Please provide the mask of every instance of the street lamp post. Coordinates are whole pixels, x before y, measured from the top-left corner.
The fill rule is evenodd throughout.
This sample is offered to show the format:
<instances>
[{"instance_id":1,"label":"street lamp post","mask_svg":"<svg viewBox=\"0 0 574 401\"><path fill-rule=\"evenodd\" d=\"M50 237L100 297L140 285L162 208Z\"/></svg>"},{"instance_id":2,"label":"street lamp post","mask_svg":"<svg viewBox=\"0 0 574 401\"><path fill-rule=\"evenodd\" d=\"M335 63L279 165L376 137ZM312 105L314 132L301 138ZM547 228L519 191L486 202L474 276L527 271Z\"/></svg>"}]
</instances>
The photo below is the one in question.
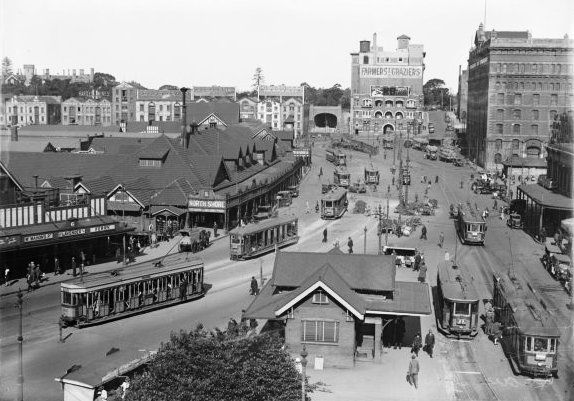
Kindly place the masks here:
<instances>
[{"instance_id":1,"label":"street lamp post","mask_svg":"<svg viewBox=\"0 0 574 401\"><path fill-rule=\"evenodd\" d=\"M387 194L387 198L386 196L387 201L386 212L386 217L387 223L388 225L389 219L389 207L390 189L390 185L388 185ZM385 245L388 245L388 227L385 231ZM379 207L379 213L380 211L380 205Z\"/></svg>"},{"instance_id":2,"label":"street lamp post","mask_svg":"<svg viewBox=\"0 0 574 401\"><path fill-rule=\"evenodd\" d=\"M402 190L403 170L402 149L402 124L399 124L399 147L398 151L399 161L399 174L398 181L399 201L401 206L404 206L404 202Z\"/></svg>"},{"instance_id":3,"label":"street lamp post","mask_svg":"<svg viewBox=\"0 0 574 401\"><path fill-rule=\"evenodd\" d=\"M301 352L300 351L301 360L302 372L302 376L301 391L302 401L306 401L306 391L305 387L306 373L307 360L306 358L308 354L304 345L303 348Z\"/></svg>"},{"instance_id":4,"label":"street lamp post","mask_svg":"<svg viewBox=\"0 0 574 401\"><path fill-rule=\"evenodd\" d=\"M408 177L410 174L410 165L409 150L410 146L407 146L406 151L407 149L406 164L406 171ZM408 203L409 187L410 183L409 181L405 187L404 202L406 207L408 207ZM409 144L410 140L410 133L409 126L407 126L407 141ZM412 128L414 131L414 125L413 123Z\"/></svg>"},{"instance_id":5,"label":"street lamp post","mask_svg":"<svg viewBox=\"0 0 574 401\"><path fill-rule=\"evenodd\" d=\"M381 255L381 245L382 225L382 211L381 206L379 203L378 212L379 221L378 226L378 249L377 254Z\"/></svg>"},{"instance_id":6,"label":"street lamp post","mask_svg":"<svg viewBox=\"0 0 574 401\"><path fill-rule=\"evenodd\" d=\"M367 228L365 225L364 230L364 254L366 254L367 239L366 234L367 236Z\"/></svg>"},{"instance_id":7,"label":"street lamp post","mask_svg":"<svg viewBox=\"0 0 574 401\"><path fill-rule=\"evenodd\" d=\"M23 387L24 383L23 370L23 345L22 322L22 308L23 302L22 298L23 296L20 288L17 295L18 298L17 303L19 310L19 334L17 339L19 344L19 364L18 387L18 401L23 401L24 397L23 396Z\"/></svg>"}]
</instances>

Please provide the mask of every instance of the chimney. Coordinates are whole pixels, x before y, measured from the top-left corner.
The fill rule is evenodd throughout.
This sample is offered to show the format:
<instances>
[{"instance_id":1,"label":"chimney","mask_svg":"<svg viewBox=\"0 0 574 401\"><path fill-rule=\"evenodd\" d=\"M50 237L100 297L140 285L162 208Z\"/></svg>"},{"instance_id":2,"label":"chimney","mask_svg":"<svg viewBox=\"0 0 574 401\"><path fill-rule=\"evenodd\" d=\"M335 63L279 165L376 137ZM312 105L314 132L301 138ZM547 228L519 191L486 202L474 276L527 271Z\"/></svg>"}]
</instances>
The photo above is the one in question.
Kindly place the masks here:
<instances>
[{"instance_id":1,"label":"chimney","mask_svg":"<svg viewBox=\"0 0 574 401\"><path fill-rule=\"evenodd\" d=\"M187 115L186 96L186 92L190 89L183 86L180 90L182 94L182 138L181 136L183 146L187 149L188 145L188 132Z\"/></svg>"},{"instance_id":2,"label":"chimney","mask_svg":"<svg viewBox=\"0 0 574 401\"><path fill-rule=\"evenodd\" d=\"M363 53L368 53L370 50L370 41L362 40L364 41L360 41L360 52Z\"/></svg>"},{"instance_id":3,"label":"chimney","mask_svg":"<svg viewBox=\"0 0 574 401\"><path fill-rule=\"evenodd\" d=\"M18 140L18 127L17 125L13 125L11 128L11 141L13 142L17 142Z\"/></svg>"},{"instance_id":4,"label":"chimney","mask_svg":"<svg viewBox=\"0 0 574 401\"><path fill-rule=\"evenodd\" d=\"M377 52L377 35L376 33L377 32L373 33L372 45L373 51Z\"/></svg>"}]
</instances>

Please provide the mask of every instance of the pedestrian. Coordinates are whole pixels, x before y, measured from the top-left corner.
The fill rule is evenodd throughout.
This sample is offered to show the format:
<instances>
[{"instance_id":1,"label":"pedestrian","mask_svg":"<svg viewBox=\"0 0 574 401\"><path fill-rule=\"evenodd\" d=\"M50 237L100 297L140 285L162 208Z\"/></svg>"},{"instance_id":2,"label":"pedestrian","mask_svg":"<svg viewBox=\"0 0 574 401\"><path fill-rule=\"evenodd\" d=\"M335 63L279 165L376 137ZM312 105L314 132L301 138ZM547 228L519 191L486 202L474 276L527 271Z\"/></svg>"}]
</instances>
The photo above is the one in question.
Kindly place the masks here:
<instances>
[{"instance_id":1,"label":"pedestrian","mask_svg":"<svg viewBox=\"0 0 574 401\"><path fill-rule=\"evenodd\" d=\"M540 230L539 239L540 242L545 242L546 238L546 230L544 226L542 226Z\"/></svg>"},{"instance_id":2,"label":"pedestrian","mask_svg":"<svg viewBox=\"0 0 574 401\"><path fill-rule=\"evenodd\" d=\"M319 206L319 202L317 201L316 200L315 211L317 213L318 213L320 208Z\"/></svg>"},{"instance_id":3,"label":"pedestrian","mask_svg":"<svg viewBox=\"0 0 574 401\"><path fill-rule=\"evenodd\" d=\"M421 178L420 182L423 183L424 183L424 176L421 176Z\"/></svg>"},{"instance_id":4,"label":"pedestrian","mask_svg":"<svg viewBox=\"0 0 574 401\"><path fill-rule=\"evenodd\" d=\"M448 251L445 251L444 260L446 261L450 261L450 255Z\"/></svg>"},{"instance_id":5,"label":"pedestrian","mask_svg":"<svg viewBox=\"0 0 574 401\"><path fill-rule=\"evenodd\" d=\"M218 234L217 233L218 227L217 222L214 222L213 228L214 232L214 238L217 237Z\"/></svg>"},{"instance_id":6,"label":"pedestrian","mask_svg":"<svg viewBox=\"0 0 574 401\"><path fill-rule=\"evenodd\" d=\"M415 256L414 267L414 271L418 271L420 268L421 262L422 260L420 252L416 252L418 253Z\"/></svg>"},{"instance_id":7,"label":"pedestrian","mask_svg":"<svg viewBox=\"0 0 574 401\"><path fill-rule=\"evenodd\" d=\"M258 295L259 290L257 281L254 276L252 276L250 284L250 294L253 295Z\"/></svg>"},{"instance_id":8,"label":"pedestrian","mask_svg":"<svg viewBox=\"0 0 574 401\"><path fill-rule=\"evenodd\" d=\"M427 267L425 262L423 260L420 265L420 268L418 277L418 281L421 283L425 283L426 277Z\"/></svg>"},{"instance_id":9,"label":"pedestrian","mask_svg":"<svg viewBox=\"0 0 574 401\"><path fill-rule=\"evenodd\" d=\"M497 212L496 211L498 210L498 206L497 199L494 199L493 206L493 211Z\"/></svg>"},{"instance_id":10,"label":"pedestrian","mask_svg":"<svg viewBox=\"0 0 574 401\"><path fill-rule=\"evenodd\" d=\"M41 273L39 264L38 264L34 267L33 274L33 275L35 286L39 288L40 286Z\"/></svg>"},{"instance_id":11,"label":"pedestrian","mask_svg":"<svg viewBox=\"0 0 574 401\"><path fill-rule=\"evenodd\" d=\"M402 316L398 316L400 317L395 321L395 338L394 349L398 349L396 348L402 349L403 341L404 334L406 330L405 328L405 324L404 320Z\"/></svg>"},{"instance_id":12,"label":"pedestrian","mask_svg":"<svg viewBox=\"0 0 574 401\"><path fill-rule=\"evenodd\" d=\"M322 241L323 243L327 243L327 228L324 228L323 233L323 237Z\"/></svg>"},{"instance_id":13,"label":"pedestrian","mask_svg":"<svg viewBox=\"0 0 574 401\"><path fill-rule=\"evenodd\" d=\"M9 276L10 270L8 266L6 266L4 272L5 287L9 285Z\"/></svg>"},{"instance_id":14,"label":"pedestrian","mask_svg":"<svg viewBox=\"0 0 574 401\"><path fill-rule=\"evenodd\" d=\"M421 232L420 240L421 239L427 240L427 229L425 225L422 225Z\"/></svg>"},{"instance_id":15,"label":"pedestrian","mask_svg":"<svg viewBox=\"0 0 574 401\"><path fill-rule=\"evenodd\" d=\"M121 398L122 400L126 398L125 397L130 386L130 380L128 376L120 386L122 391Z\"/></svg>"},{"instance_id":16,"label":"pedestrian","mask_svg":"<svg viewBox=\"0 0 574 401\"><path fill-rule=\"evenodd\" d=\"M418 354L420 350L422 347L422 339L420 333L417 333L413 341L412 347L411 349L411 353L414 353L418 358Z\"/></svg>"},{"instance_id":17,"label":"pedestrian","mask_svg":"<svg viewBox=\"0 0 574 401\"><path fill-rule=\"evenodd\" d=\"M489 300L485 304L485 318L486 322L485 327L485 334L490 337L492 333L492 328L494 321L495 316L495 312L493 307Z\"/></svg>"},{"instance_id":18,"label":"pedestrian","mask_svg":"<svg viewBox=\"0 0 574 401\"><path fill-rule=\"evenodd\" d=\"M31 272L29 270L26 277L27 285L27 292L29 292L33 290L33 276Z\"/></svg>"},{"instance_id":19,"label":"pedestrian","mask_svg":"<svg viewBox=\"0 0 574 401\"><path fill-rule=\"evenodd\" d=\"M55 257L54 260L54 275L56 275L60 274L60 265L58 257Z\"/></svg>"},{"instance_id":20,"label":"pedestrian","mask_svg":"<svg viewBox=\"0 0 574 401\"><path fill-rule=\"evenodd\" d=\"M227 334L231 336L235 336L238 329L236 320L232 317L230 317L227 328Z\"/></svg>"},{"instance_id":21,"label":"pedestrian","mask_svg":"<svg viewBox=\"0 0 574 401\"><path fill-rule=\"evenodd\" d=\"M438 174L435 178L435 183L438 183L439 182L439 178Z\"/></svg>"},{"instance_id":22,"label":"pedestrian","mask_svg":"<svg viewBox=\"0 0 574 401\"><path fill-rule=\"evenodd\" d=\"M460 189L463 189L463 180L461 180L460 183Z\"/></svg>"},{"instance_id":23,"label":"pedestrian","mask_svg":"<svg viewBox=\"0 0 574 401\"><path fill-rule=\"evenodd\" d=\"M319 178L322 177L323 174L322 167L320 167L319 176Z\"/></svg>"},{"instance_id":24,"label":"pedestrian","mask_svg":"<svg viewBox=\"0 0 574 401\"><path fill-rule=\"evenodd\" d=\"M415 386L415 388L418 388L418 383L419 363L414 353L411 358L411 360L409 364L409 368L408 372L410 380L410 384Z\"/></svg>"},{"instance_id":25,"label":"pedestrian","mask_svg":"<svg viewBox=\"0 0 574 401\"><path fill-rule=\"evenodd\" d=\"M351 254L353 253L353 242L351 238L352 237L348 237L348 244L347 242L348 248L348 253Z\"/></svg>"},{"instance_id":26,"label":"pedestrian","mask_svg":"<svg viewBox=\"0 0 574 401\"><path fill-rule=\"evenodd\" d=\"M306 201L306 214L309 214L310 212L310 210L309 201Z\"/></svg>"},{"instance_id":27,"label":"pedestrian","mask_svg":"<svg viewBox=\"0 0 574 401\"><path fill-rule=\"evenodd\" d=\"M394 187L395 183L395 178L393 175L392 180L392 184Z\"/></svg>"},{"instance_id":28,"label":"pedestrian","mask_svg":"<svg viewBox=\"0 0 574 401\"><path fill-rule=\"evenodd\" d=\"M442 248L443 246L444 240L444 236L443 232L440 232L439 237L439 239L438 246Z\"/></svg>"},{"instance_id":29,"label":"pedestrian","mask_svg":"<svg viewBox=\"0 0 574 401\"><path fill-rule=\"evenodd\" d=\"M83 250L80 253L80 258L81 264L85 265L86 263L86 256Z\"/></svg>"},{"instance_id":30,"label":"pedestrian","mask_svg":"<svg viewBox=\"0 0 574 401\"><path fill-rule=\"evenodd\" d=\"M180 300L185 300L186 298L187 292L187 288L188 282L184 275L183 278L180 283L180 292L179 296Z\"/></svg>"},{"instance_id":31,"label":"pedestrian","mask_svg":"<svg viewBox=\"0 0 574 401\"><path fill-rule=\"evenodd\" d=\"M435 343L435 339L434 334L433 334L431 329L430 328L425 338L425 349L431 358L433 357L433 350Z\"/></svg>"}]
</instances>

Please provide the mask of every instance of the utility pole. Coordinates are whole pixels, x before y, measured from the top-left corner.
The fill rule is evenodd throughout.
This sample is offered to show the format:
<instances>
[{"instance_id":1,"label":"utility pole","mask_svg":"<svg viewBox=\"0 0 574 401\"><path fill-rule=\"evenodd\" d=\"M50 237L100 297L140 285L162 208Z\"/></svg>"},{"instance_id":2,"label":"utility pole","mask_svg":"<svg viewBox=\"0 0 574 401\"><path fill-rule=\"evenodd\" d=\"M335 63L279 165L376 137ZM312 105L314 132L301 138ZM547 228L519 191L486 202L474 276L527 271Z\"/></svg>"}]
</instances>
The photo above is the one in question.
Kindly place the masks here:
<instances>
[{"instance_id":1,"label":"utility pole","mask_svg":"<svg viewBox=\"0 0 574 401\"><path fill-rule=\"evenodd\" d=\"M404 200L402 190L403 170L402 149L402 125L399 131L399 147L398 151L399 157L399 173L398 182L399 202L401 206L404 206Z\"/></svg>"},{"instance_id":2,"label":"utility pole","mask_svg":"<svg viewBox=\"0 0 574 401\"><path fill-rule=\"evenodd\" d=\"M23 395L24 378L23 373L23 345L22 322L22 311L23 303L22 296L23 298L20 288L17 295L18 299L17 303L19 310L19 334L17 339L19 344L19 364L18 387L18 401L23 401L24 398Z\"/></svg>"},{"instance_id":3,"label":"utility pole","mask_svg":"<svg viewBox=\"0 0 574 401\"><path fill-rule=\"evenodd\" d=\"M387 193L386 200L387 198L386 213L386 221L388 225L389 219L389 207L390 189L390 185L388 185ZM385 245L388 245L388 226L385 230ZM380 207L379 205L379 209L380 211Z\"/></svg>"},{"instance_id":4,"label":"utility pole","mask_svg":"<svg viewBox=\"0 0 574 401\"><path fill-rule=\"evenodd\" d=\"M364 254L366 254L367 238L367 228L365 225L364 230Z\"/></svg>"},{"instance_id":5,"label":"utility pole","mask_svg":"<svg viewBox=\"0 0 574 401\"><path fill-rule=\"evenodd\" d=\"M406 162L406 170L407 176L410 177L410 161L409 154L409 150L410 146L409 145L406 149L407 153ZM407 206L408 208L408 198L409 192L410 178L409 179L409 181L405 187L404 202L406 207ZM410 139L409 132L410 134L409 126L407 126L407 142L410 143ZM412 128L414 131L414 125L413 123Z\"/></svg>"},{"instance_id":6,"label":"utility pole","mask_svg":"<svg viewBox=\"0 0 574 401\"><path fill-rule=\"evenodd\" d=\"M379 221L378 228L378 249L377 254L380 255L381 253L381 245L382 225L382 211L381 206L379 203L378 212ZM389 187L390 189L390 184Z\"/></svg>"},{"instance_id":7,"label":"utility pole","mask_svg":"<svg viewBox=\"0 0 574 401\"><path fill-rule=\"evenodd\" d=\"M124 225L126 225L125 218L125 198L126 194L124 186L122 184L121 188L122 192L122 221ZM123 238L123 266L126 266L126 235L124 231Z\"/></svg>"}]
</instances>

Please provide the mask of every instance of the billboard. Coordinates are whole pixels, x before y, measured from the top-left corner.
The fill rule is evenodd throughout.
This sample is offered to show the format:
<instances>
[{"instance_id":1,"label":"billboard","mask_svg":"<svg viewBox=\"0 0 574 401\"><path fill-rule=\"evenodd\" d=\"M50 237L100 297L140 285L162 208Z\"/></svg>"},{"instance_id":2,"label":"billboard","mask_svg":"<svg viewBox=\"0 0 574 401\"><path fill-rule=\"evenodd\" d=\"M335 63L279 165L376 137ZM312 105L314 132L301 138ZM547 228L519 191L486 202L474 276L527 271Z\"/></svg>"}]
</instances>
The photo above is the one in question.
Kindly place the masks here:
<instances>
[{"instance_id":1,"label":"billboard","mask_svg":"<svg viewBox=\"0 0 574 401\"><path fill-rule=\"evenodd\" d=\"M409 91L407 87L382 86L378 85L371 85L371 89L370 92L372 97L395 96L408 96Z\"/></svg>"},{"instance_id":2,"label":"billboard","mask_svg":"<svg viewBox=\"0 0 574 401\"><path fill-rule=\"evenodd\" d=\"M372 65L374 66L364 65L360 67L360 78L365 78L422 78L423 74L423 67L421 66L388 65L380 66Z\"/></svg>"}]
</instances>

